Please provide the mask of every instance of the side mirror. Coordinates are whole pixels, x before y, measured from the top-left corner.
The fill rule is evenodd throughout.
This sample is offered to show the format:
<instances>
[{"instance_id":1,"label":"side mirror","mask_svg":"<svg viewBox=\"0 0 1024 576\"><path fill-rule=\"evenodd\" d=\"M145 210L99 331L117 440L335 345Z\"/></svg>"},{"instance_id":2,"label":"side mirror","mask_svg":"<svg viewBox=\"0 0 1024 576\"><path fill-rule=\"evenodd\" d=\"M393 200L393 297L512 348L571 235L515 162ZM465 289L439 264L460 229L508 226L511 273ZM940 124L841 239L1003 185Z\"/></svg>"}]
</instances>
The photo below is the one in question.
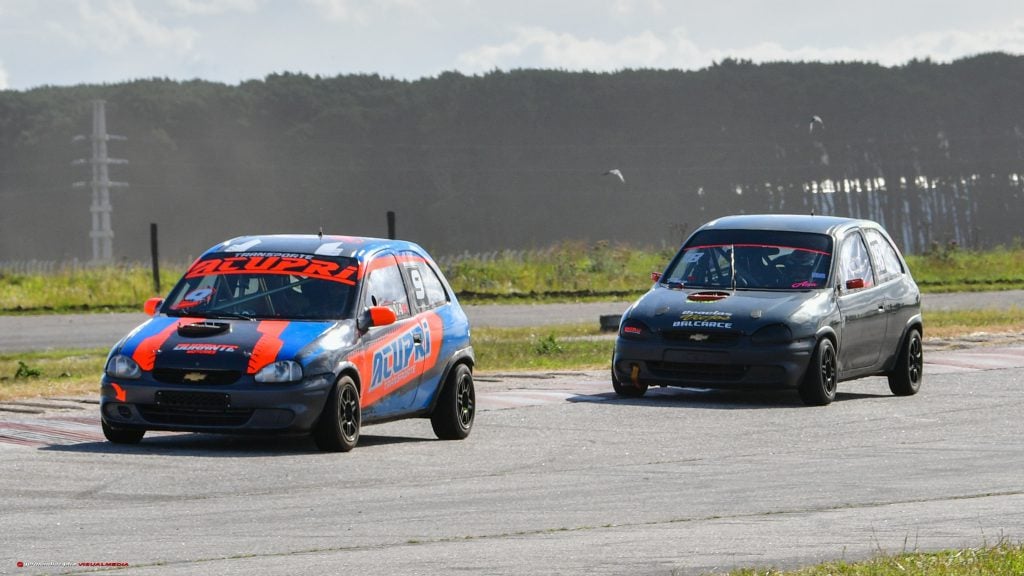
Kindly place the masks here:
<instances>
[{"instance_id":1,"label":"side mirror","mask_svg":"<svg viewBox=\"0 0 1024 576\"><path fill-rule=\"evenodd\" d=\"M159 297L154 297L146 300L144 304L143 309L144 313L150 316L154 316L159 308L163 304L164 299Z\"/></svg>"},{"instance_id":2,"label":"side mirror","mask_svg":"<svg viewBox=\"0 0 1024 576\"><path fill-rule=\"evenodd\" d=\"M865 287L865 280L860 278L857 278L846 281L845 286L847 290L852 290L861 289Z\"/></svg>"},{"instance_id":3,"label":"side mirror","mask_svg":"<svg viewBox=\"0 0 1024 576\"><path fill-rule=\"evenodd\" d=\"M654 271L656 272L651 272L651 280L654 282L658 282L660 281L662 277L662 272L658 272Z\"/></svg>"},{"instance_id":4,"label":"side mirror","mask_svg":"<svg viewBox=\"0 0 1024 576\"><path fill-rule=\"evenodd\" d=\"M384 306L371 306L365 310L358 320L358 327L362 332L372 327L386 326L397 322L397 315L391 308Z\"/></svg>"}]
</instances>

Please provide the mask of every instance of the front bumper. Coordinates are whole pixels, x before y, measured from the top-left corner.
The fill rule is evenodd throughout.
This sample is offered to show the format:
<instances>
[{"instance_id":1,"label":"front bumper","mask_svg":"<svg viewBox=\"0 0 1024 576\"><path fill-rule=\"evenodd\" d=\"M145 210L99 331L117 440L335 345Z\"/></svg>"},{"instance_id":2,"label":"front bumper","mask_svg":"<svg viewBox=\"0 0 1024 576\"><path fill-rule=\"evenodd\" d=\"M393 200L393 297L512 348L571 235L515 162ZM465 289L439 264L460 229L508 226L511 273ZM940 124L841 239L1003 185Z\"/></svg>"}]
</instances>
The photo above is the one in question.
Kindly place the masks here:
<instances>
[{"instance_id":1,"label":"front bumper","mask_svg":"<svg viewBox=\"0 0 1024 576\"><path fill-rule=\"evenodd\" d=\"M620 382L627 384L635 381L650 386L666 386L712 388L796 388L802 381L816 344L815 338L800 339L785 344L758 346L742 342L734 346L685 346L677 342L669 343L659 339L635 340L619 337L616 341L613 363L614 376Z\"/></svg>"},{"instance_id":2,"label":"front bumper","mask_svg":"<svg viewBox=\"0 0 1024 576\"><path fill-rule=\"evenodd\" d=\"M331 374L310 377L293 384L262 384L249 381L223 386L198 386L186 384L171 384L153 381L145 373L142 379L126 381L104 375L101 382L100 410L102 419L114 427L128 429L227 433L305 433L313 428L324 406L334 380Z\"/></svg>"}]
</instances>

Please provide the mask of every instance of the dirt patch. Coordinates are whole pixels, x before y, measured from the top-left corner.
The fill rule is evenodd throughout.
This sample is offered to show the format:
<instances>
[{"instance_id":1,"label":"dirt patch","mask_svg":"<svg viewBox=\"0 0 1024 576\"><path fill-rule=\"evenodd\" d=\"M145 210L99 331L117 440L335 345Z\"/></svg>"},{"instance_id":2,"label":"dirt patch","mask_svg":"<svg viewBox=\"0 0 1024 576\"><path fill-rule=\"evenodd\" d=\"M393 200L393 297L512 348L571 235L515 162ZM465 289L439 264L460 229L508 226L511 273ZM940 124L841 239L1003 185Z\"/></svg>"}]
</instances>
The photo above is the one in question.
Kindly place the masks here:
<instances>
[{"instance_id":1,"label":"dirt patch","mask_svg":"<svg viewBox=\"0 0 1024 576\"><path fill-rule=\"evenodd\" d=\"M934 337L925 337L923 341L925 350L951 350L984 346L1008 346L1024 344L1024 331L988 332L984 330L971 333L942 338Z\"/></svg>"}]
</instances>

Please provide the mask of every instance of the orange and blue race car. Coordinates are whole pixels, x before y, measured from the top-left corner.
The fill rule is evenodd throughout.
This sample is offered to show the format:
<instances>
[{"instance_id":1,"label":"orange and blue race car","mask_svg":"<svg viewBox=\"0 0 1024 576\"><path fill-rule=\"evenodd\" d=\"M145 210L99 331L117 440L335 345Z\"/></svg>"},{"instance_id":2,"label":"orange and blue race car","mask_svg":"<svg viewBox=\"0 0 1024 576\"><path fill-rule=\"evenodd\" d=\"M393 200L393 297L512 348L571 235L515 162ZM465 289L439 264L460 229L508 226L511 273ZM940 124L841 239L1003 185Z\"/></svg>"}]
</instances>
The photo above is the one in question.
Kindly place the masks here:
<instances>
[{"instance_id":1,"label":"orange and blue race car","mask_svg":"<svg viewBox=\"0 0 1024 576\"><path fill-rule=\"evenodd\" d=\"M118 342L109 353L101 387L102 431L111 443L139 443L147 430L184 431L212 433L311 433L320 450L349 451L357 445L362 425L410 417L429 417L435 434L442 439L462 439L469 436L475 417L474 358L468 319L438 266L419 245L403 241L325 235L271 235L234 238L207 250L189 268L167 297L147 300L146 312L152 317Z\"/></svg>"}]
</instances>

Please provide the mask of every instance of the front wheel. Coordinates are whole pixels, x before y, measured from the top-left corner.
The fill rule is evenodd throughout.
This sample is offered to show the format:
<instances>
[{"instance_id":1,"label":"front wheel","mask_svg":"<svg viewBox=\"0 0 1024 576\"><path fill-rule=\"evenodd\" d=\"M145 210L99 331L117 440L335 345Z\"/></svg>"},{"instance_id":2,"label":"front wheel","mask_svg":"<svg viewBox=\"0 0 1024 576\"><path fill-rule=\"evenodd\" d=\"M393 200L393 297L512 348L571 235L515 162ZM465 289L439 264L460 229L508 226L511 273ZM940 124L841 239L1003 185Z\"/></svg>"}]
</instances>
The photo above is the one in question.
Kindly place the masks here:
<instances>
[{"instance_id":1,"label":"front wheel","mask_svg":"<svg viewBox=\"0 0 1024 576\"><path fill-rule=\"evenodd\" d=\"M470 433L475 417L476 400L475 395L475 389L471 372L467 365L459 363L453 368L446 381L431 417L431 424L436 436L443 440L460 440L466 438Z\"/></svg>"},{"instance_id":2,"label":"front wheel","mask_svg":"<svg viewBox=\"0 0 1024 576\"><path fill-rule=\"evenodd\" d=\"M919 391L923 378L923 350L920 332L916 329L912 329L908 334L893 371L888 374L888 381L892 393L897 396L907 396L915 394Z\"/></svg>"},{"instance_id":3,"label":"front wheel","mask_svg":"<svg viewBox=\"0 0 1024 576\"><path fill-rule=\"evenodd\" d=\"M611 372L613 389L619 396L631 398L638 398L644 396L648 388L648 384L637 381L636 385L631 382L627 383L620 382L613 367Z\"/></svg>"},{"instance_id":4,"label":"front wheel","mask_svg":"<svg viewBox=\"0 0 1024 576\"><path fill-rule=\"evenodd\" d=\"M339 380L329 396L326 404L313 432L314 441L320 450L334 452L348 452L355 447L359 439L361 423L361 413L358 390L350 376L343 376Z\"/></svg>"},{"instance_id":5,"label":"front wheel","mask_svg":"<svg viewBox=\"0 0 1024 576\"><path fill-rule=\"evenodd\" d=\"M136 444L140 442L144 436L146 430L124 429L114 427L108 424L105 420L101 420L101 425L104 436L109 441L116 444Z\"/></svg>"},{"instance_id":6,"label":"front wheel","mask_svg":"<svg viewBox=\"0 0 1024 576\"><path fill-rule=\"evenodd\" d=\"M834 346L830 339L824 338L818 343L808 367L804 378L799 387L799 394L804 403L811 406L822 406L830 404L835 398L837 387L837 358Z\"/></svg>"}]
</instances>

